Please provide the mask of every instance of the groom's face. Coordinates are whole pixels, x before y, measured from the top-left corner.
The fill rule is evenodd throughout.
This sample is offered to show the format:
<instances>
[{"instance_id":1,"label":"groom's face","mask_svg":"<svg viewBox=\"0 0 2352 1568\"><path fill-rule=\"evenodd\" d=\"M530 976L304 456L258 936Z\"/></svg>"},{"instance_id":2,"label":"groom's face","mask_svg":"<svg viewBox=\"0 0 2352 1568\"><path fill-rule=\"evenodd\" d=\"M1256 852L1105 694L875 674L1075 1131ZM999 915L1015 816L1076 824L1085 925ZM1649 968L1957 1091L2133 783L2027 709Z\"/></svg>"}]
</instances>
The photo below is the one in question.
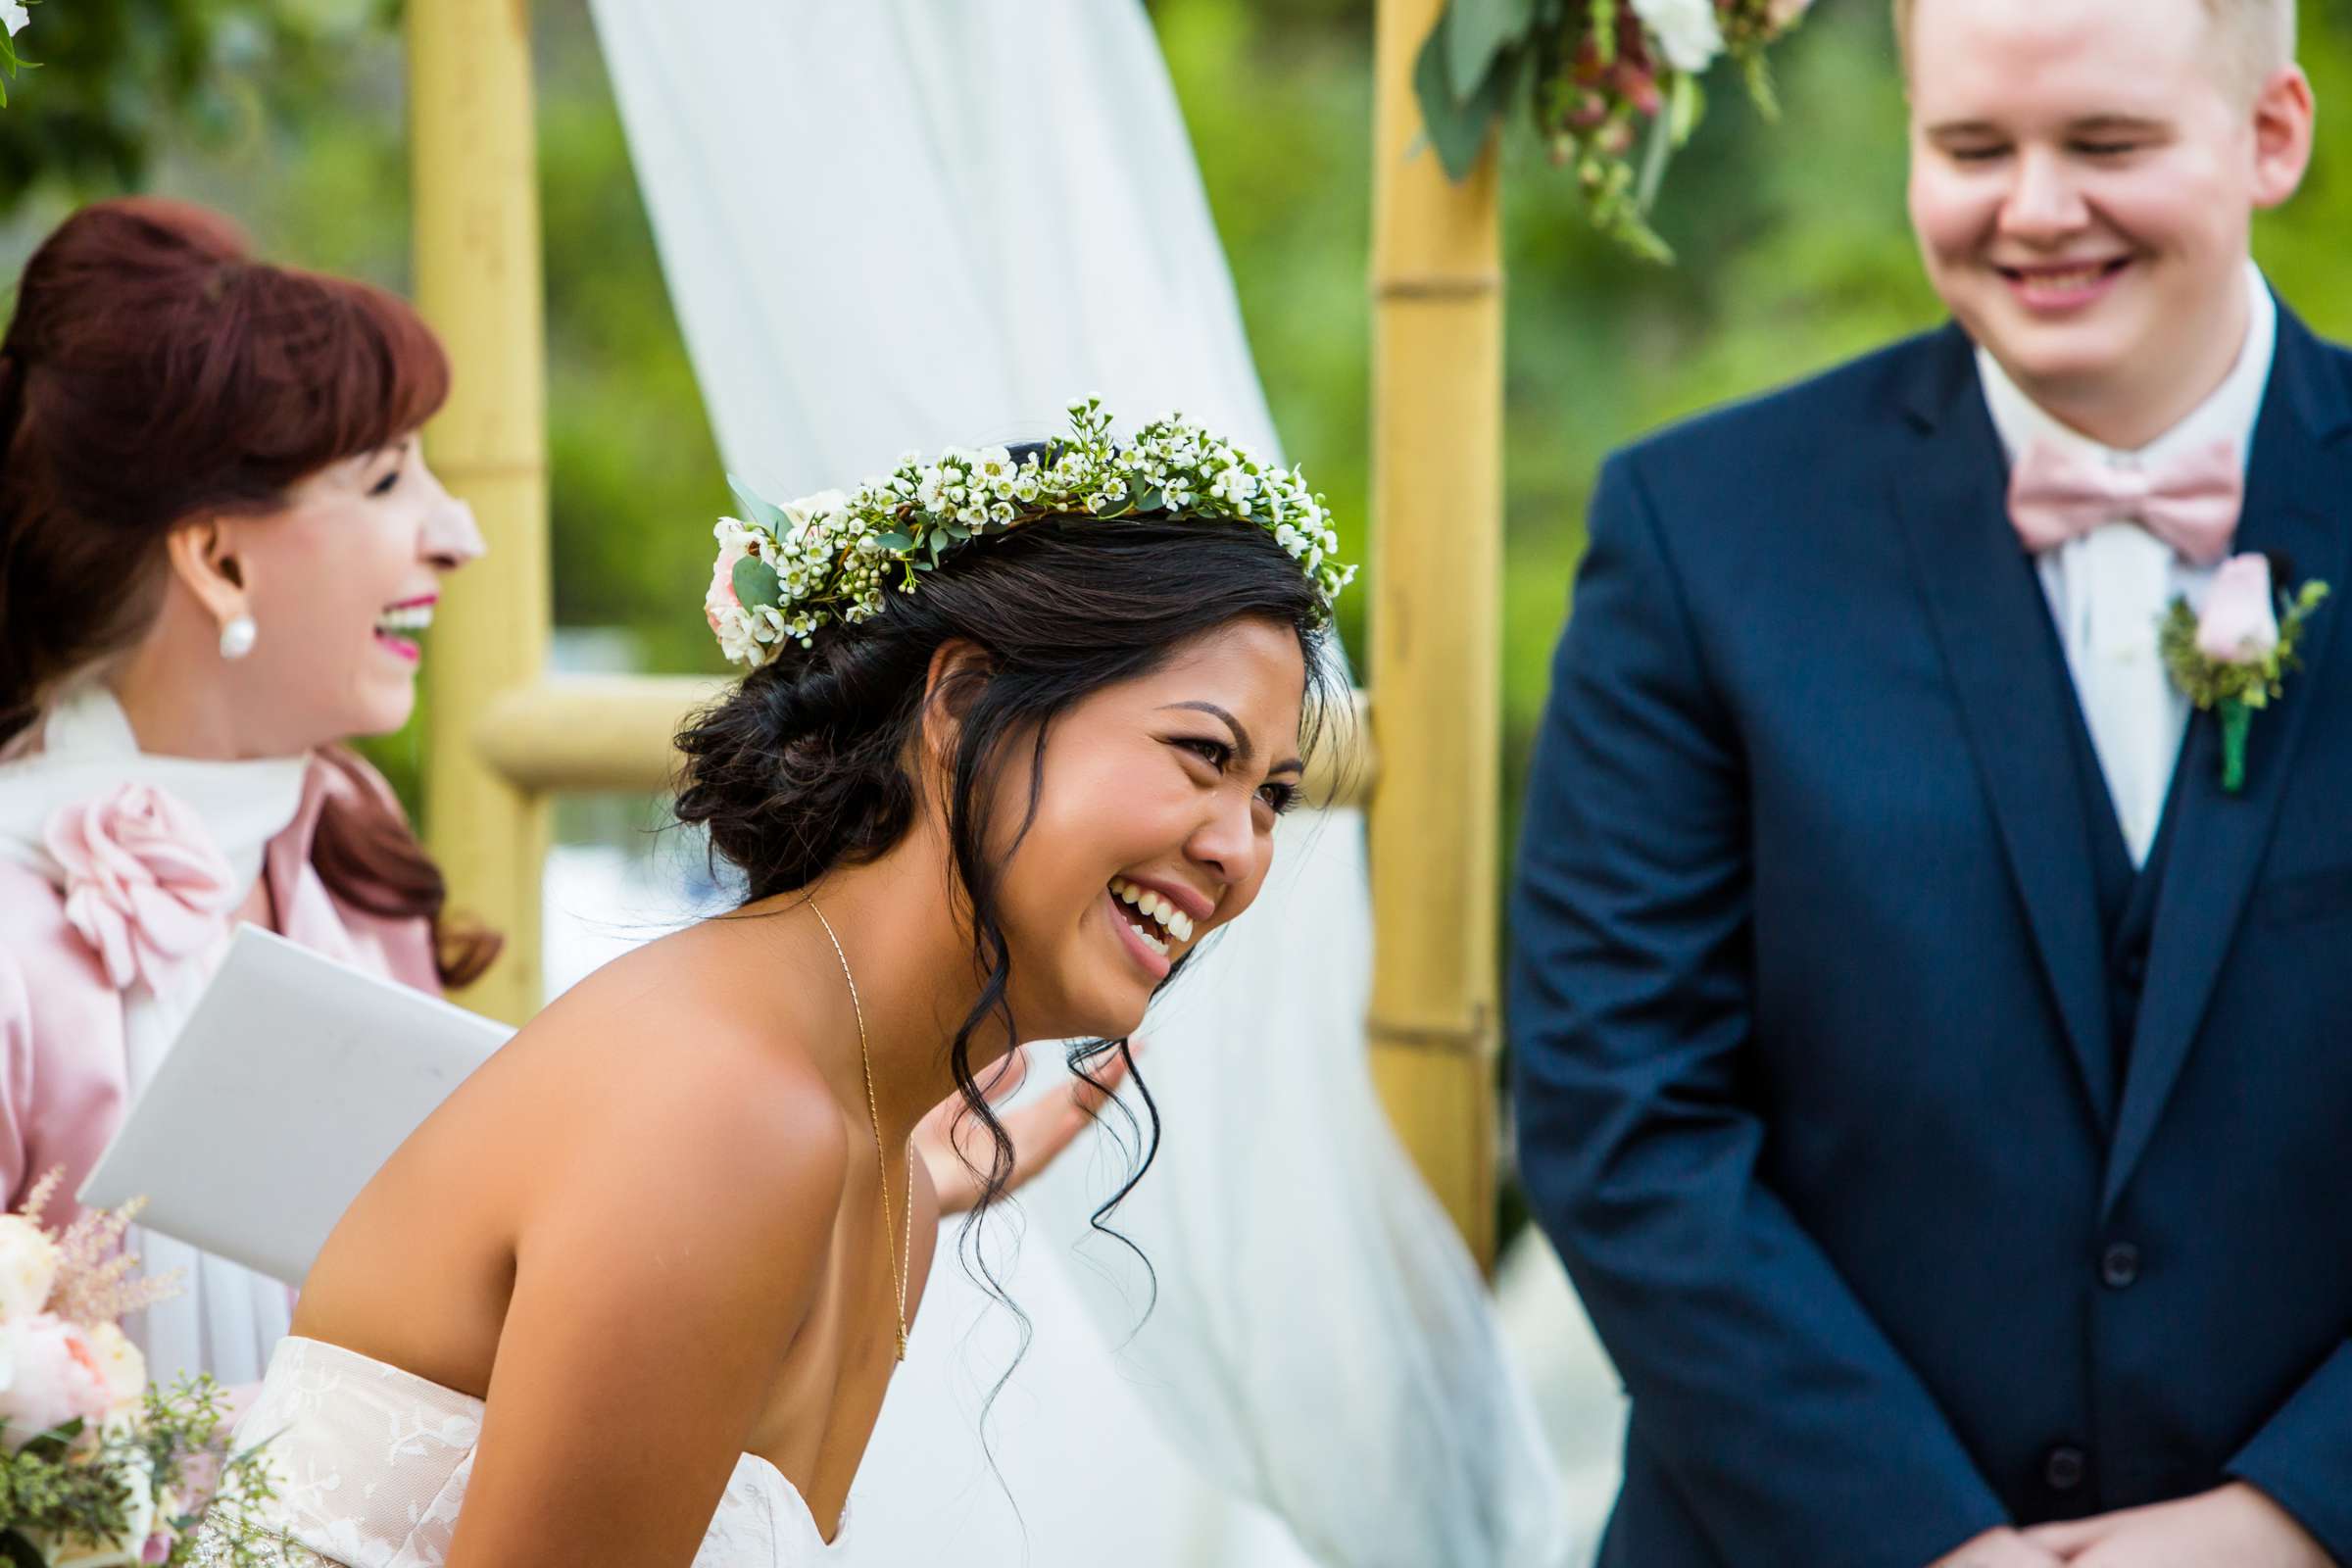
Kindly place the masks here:
<instances>
[{"instance_id":1,"label":"groom's face","mask_svg":"<svg viewBox=\"0 0 2352 1568\"><path fill-rule=\"evenodd\" d=\"M2203 377L2206 390L2226 371L2243 329L2243 270L2252 211L2290 195L2309 152L2309 88L2289 66L2259 79L2236 66L2248 53L2200 0L1917 0L1909 31L1912 218L1930 277L1955 318L2030 391L2053 408L2109 407ZM2302 110L2301 138L2278 123L2280 104Z\"/></svg>"}]
</instances>

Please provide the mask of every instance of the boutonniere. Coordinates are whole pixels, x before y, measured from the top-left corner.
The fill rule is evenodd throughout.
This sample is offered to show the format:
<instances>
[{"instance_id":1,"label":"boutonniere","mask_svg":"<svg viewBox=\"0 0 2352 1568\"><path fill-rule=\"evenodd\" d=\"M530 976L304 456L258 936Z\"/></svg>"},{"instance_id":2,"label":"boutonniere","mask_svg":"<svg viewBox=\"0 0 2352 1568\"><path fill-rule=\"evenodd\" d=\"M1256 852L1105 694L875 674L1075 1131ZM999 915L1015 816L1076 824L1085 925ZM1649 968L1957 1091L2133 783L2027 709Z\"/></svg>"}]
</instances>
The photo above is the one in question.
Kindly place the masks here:
<instances>
[{"instance_id":1,"label":"boutonniere","mask_svg":"<svg viewBox=\"0 0 2352 1568\"><path fill-rule=\"evenodd\" d=\"M2226 561L2210 587L2202 613L2192 611L2184 598L2176 596L2162 625L2160 647L2173 679L2200 710L2219 712L2223 745L2223 789L2234 795L2244 788L2247 739L2254 713L2283 695L2285 672L2299 667L2298 643L2310 618L2331 592L2328 583L2307 580L2290 595L2274 585L2271 557L2244 553Z\"/></svg>"}]
</instances>

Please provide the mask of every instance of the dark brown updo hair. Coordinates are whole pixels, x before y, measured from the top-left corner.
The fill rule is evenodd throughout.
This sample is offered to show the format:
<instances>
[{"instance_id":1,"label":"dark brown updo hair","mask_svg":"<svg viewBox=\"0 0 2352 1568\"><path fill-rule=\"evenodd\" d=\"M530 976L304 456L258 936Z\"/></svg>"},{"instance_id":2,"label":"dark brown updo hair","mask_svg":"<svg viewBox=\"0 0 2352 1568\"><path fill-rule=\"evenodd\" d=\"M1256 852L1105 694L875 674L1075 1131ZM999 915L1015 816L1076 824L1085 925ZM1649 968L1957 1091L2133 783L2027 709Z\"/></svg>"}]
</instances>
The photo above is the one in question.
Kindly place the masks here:
<instances>
[{"instance_id":1,"label":"dark brown updo hair","mask_svg":"<svg viewBox=\"0 0 2352 1568\"><path fill-rule=\"evenodd\" d=\"M383 448L423 424L448 395L449 362L431 331L404 301L369 284L258 262L232 221L199 206L153 198L122 198L82 207L46 239L27 263L0 356L0 749L22 739L67 683L142 638L159 612L168 575L166 541L176 526L200 513L265 513L283 505L289 485L334 462ZM380 916L431 920L441 977L455 986L479 976L501 945L494 933L444 928L445 881L362 760L341 747L321 755L358 787L329 796L313 854L323 882L343 901Z\"/></svg>"},{"instance_id":2,"label":"dark brown updo hair","mask_svg":"<svg viewBox=\"0 0 2352 1568\"><path fill-rule=\"evenodd\" d=\"M889 592L884 612L864 623L824 627L807 650L791 642L678 735L685 761L675 808L679 820L708 828L712 855L741 869L747 903L806 889L835 867L870 861L898 844L914 824L924 786L911 771L934 653L953 640L977 646L989 664L935 695L956 714L956 747L944 771L942 808L983 990L950 1044L949 1065L965 1116L978 1123L993 1151L973 1221L1000 1196L1012 1170L1012 1148L972 1070L974 1039L993 1017L1008 1034L1011 958L999 914L1001 874L1035 820L1052 725L1090 693L1151 673L1198 639L1250 619L1290 629L1298 638L1305 663L1306 744L1315 740L1336 690L1322 654L1328 608L1303 570L1257 522L1185 517L1048 517L964 546L920 579L919 593ZM1028 805L1000 855L990 815L1000 774L1027 755ZM1148 1092L1143 1094L1149 1131L1126 1183L1094 1216L1101 1221L1149 1167L1159 1128ZM1096 1082L1098 1064L1127 1042L1086 1041L1070 1047L1072 1069Z\"/></svg>"}]
</instances>

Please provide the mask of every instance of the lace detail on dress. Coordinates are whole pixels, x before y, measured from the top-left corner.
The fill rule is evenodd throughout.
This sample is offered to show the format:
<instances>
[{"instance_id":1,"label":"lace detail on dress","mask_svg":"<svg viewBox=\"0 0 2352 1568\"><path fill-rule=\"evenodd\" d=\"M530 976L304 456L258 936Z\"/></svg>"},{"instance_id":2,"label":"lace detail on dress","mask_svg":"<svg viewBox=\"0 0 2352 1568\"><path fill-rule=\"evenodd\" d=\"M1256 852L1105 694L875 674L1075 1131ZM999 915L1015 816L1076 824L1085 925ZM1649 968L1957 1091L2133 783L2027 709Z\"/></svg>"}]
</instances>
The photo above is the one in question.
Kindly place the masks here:
<instances>
[{"instance_id":1,"label":"lace detail on dress","mask_svg":"<svg viewBox=\"0 0 2352 1568\"><path fill-rule=\"evenodd\" d=\"M479 1400L332 1345L289 1336L274 1353L260 1395L236 1428L240 1446L266 1445L281 1495L265 1519L207 1521L192 1559L201 1568L226 1564L232 1536L243 1538L269 1568L441 1568L470 1474L483 1407ZM832 1545L825 1544L805 1502L784 1476L765 1461L747 1453L740 1460L691 1568L806 1568L837 1559L847 1519Z\"/></svg>"}]
</instances>

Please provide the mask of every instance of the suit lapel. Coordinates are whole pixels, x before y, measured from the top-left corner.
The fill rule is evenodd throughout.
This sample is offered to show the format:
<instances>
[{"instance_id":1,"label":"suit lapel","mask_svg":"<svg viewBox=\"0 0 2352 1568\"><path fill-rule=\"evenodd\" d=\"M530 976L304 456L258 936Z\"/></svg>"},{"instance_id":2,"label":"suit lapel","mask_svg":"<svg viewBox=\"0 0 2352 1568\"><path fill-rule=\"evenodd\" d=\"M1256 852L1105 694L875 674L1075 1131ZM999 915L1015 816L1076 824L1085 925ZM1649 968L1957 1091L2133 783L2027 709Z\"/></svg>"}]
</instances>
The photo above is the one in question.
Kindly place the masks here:
<instances>
[{"instance_id":1,"label":"suit lapel","mask_svg":"<svg viewBox=\"0 0 2352 1568\"><path fill-rule=\"evenodd\" d=\"M2248 738L2246 787L2234 797L2221 791L2219 723L2213 714L2194 714L2172 788L2170 856L2156 908L2144 990L2107 1170L2102 1206L2111 1210L2141 1158L2193 1044L2254 885L2311 708L2343 694L2324 688L2335 625L2351 611L2352 454L2332 442L2352 416L2341 381L2325 349L2281 307L2277 360L2256 431L2236 552L2284 552L2300 579L2327 579L2338 592L2309 625L2302 654L2304 667L2286 676L2284 697L2255 715Z\"/></svg>"},{"instance_id":2,"label":"suit lapel","mask_svg":"<svg viewBox=\"0 0 2352 1568\"><path fill-rule=\"evenodd\" d=\"M2080 709L2035 570L2006 519L2007 464L1979 387L1970 341L1954 326L1930 342L1905 405L1918 438L1888 480L2007 858L2067 1040L2097 1122L2109 1126L2116 1095L2094 874L2073 755Z\"/></svg>"}]
</instances>

